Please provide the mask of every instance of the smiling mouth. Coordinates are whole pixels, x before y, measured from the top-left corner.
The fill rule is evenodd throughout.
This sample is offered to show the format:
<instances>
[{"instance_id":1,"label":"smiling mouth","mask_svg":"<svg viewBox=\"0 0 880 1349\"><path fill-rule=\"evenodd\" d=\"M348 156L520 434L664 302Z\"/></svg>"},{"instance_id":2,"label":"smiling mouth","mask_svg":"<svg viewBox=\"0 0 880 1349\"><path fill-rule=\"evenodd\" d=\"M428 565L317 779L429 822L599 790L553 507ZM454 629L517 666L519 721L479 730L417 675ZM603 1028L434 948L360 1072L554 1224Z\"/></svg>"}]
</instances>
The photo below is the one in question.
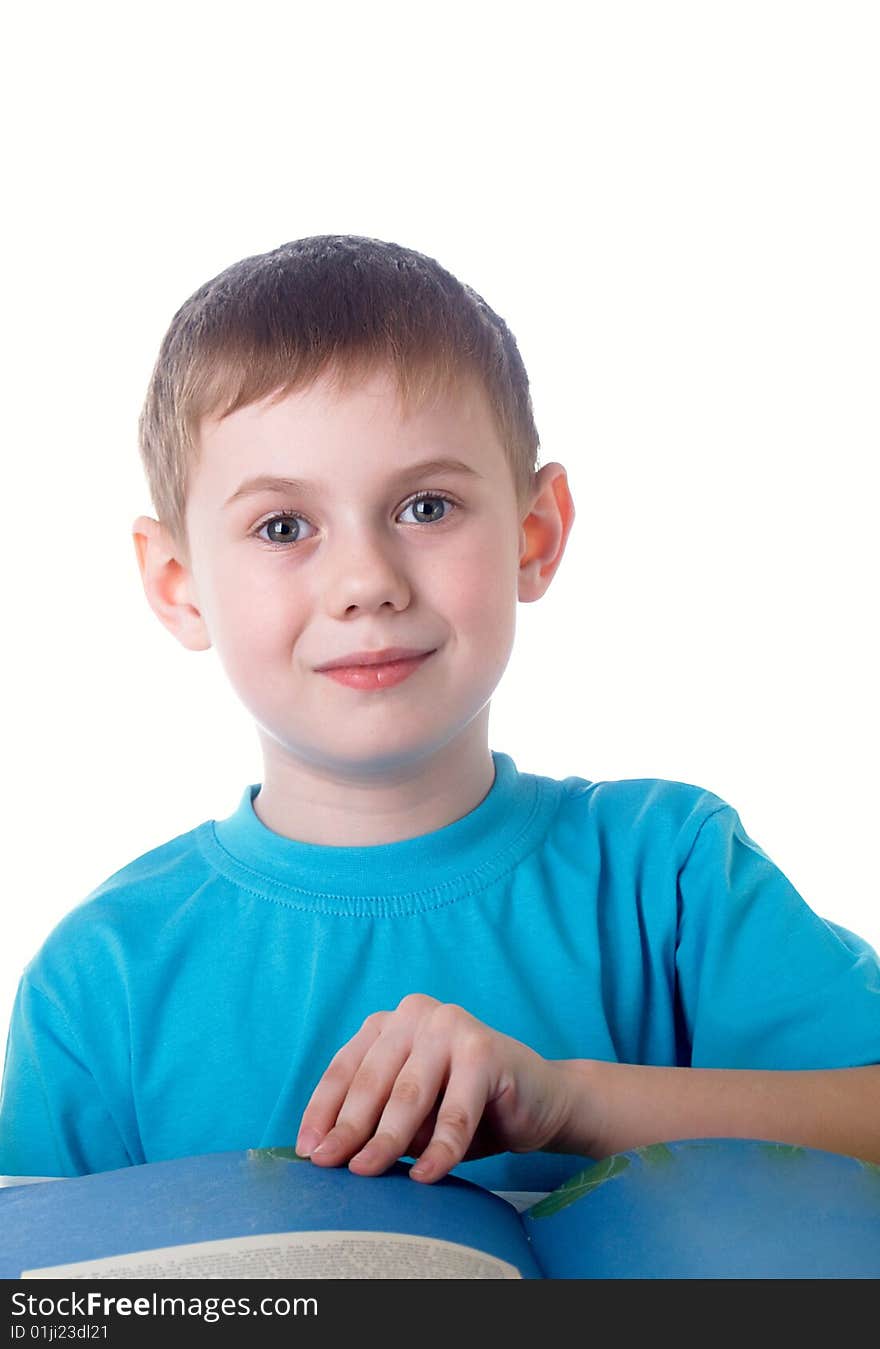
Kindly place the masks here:
<instances>
[{"instance_id":1,"label":"smiling mouth","mask_svg":"<svg viewBox=\"0 0 880 1349\"><path fill-rule=\"evenodd\" d=\"M433 655L435 651L428 651L413 656L401 657L385 661L326 667L318 671L337 682L356 688L368 690L387 688L398 684L414 673Z\"/></svg>"},{"instance_id":2,"label":"smiling mouth","mask_svg":"<svg viewBox=\"0 0 880 1349\"><path fill-rule=\"evenodd\" d=\"M350 668L391 663L421 657L432 653L432 649L424 650L402 647L390 647L371 651L355 652L317 667L318 671L325 672L333 668Z\"/></svg>"}]
</instances>

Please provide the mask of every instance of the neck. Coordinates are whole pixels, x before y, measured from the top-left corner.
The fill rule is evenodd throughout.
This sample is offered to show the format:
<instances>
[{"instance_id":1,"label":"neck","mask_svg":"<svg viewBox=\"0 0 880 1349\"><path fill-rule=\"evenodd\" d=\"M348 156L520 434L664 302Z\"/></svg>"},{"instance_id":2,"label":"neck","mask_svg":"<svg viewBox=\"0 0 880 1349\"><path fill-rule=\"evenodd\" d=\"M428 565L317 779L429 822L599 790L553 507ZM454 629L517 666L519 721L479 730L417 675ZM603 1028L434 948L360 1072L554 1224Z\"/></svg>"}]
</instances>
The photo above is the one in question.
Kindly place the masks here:
<instances>
[{"instance_id":1,"label":"neck","mask_svg":"<svg viewBox=\"0 0 880 1349\"><path fill-rule=\"evenodd\" d=\"M307 762L293 756L276 742L263 738L264 771L262 786L252 805L258 817L267 828L284 837L324 846L373 846L401 841L441 829L474 810L490 791L494 777L494 765L488 745L488 707L455 739L418 760L402 762L368 774L356 767Z\"/></svg>"}]
</instances>

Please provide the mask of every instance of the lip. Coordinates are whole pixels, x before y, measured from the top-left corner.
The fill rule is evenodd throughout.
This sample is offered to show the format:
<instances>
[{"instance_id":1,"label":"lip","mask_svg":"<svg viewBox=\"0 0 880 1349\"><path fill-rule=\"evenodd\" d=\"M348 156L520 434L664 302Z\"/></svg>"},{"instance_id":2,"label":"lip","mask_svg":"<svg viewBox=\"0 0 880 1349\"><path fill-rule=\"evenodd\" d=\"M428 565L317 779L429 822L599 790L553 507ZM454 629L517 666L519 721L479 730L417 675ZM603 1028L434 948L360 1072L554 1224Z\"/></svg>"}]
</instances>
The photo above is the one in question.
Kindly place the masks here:
<instances>
[{"instance_id":1,"label":"lip","mask_svg":"<svg viewBox=\"0 0 880 1349\"><path fill-rule=\"evenodd\" d=\"M392 647L374 651L365 651L352 653L316 667L318 672L334 669L381 665L393 662L413 659L431 654L434 649L421 649L398 647Z\"/></svg>"},{"instance_id":2,"label":"lip","mask_svg":"<svg viewBox=\"0 0 880 1349\"><path fill-rule=\"evenodd\" d=\"M414 675L434 655L434 649L401 658L378 661L374 659L366 663L331 666L321 671L328 679L352 689L367 693L375 693L393 688ZM374 657L381 653L368 653ZM350 655L346 660L352 660Z\"/></svg>"}]
</instances>

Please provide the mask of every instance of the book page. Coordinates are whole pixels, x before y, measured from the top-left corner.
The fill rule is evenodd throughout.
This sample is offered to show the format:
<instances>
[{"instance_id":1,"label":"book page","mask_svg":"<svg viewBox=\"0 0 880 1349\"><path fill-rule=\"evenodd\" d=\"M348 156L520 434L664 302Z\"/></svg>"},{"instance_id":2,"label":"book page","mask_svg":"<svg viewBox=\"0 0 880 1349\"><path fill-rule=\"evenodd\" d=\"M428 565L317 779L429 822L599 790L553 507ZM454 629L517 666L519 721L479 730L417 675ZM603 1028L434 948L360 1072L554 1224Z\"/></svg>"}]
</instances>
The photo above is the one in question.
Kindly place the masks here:
<instances>
[{"instance_id":1,"label":"book page","mask_svg":"<svg viewBox=\"0 0 880 1349\"><path fill-rule=\"evenodd\" d=\"M357 1230L284 1233L209 1241L161 1248L112 1257L22 1271L21 1279L258 1279L291 1278L376 1279L517 1279L523 1276L514 1265L468 1246L427 1237Z\"/></svg>"}]
</instances>

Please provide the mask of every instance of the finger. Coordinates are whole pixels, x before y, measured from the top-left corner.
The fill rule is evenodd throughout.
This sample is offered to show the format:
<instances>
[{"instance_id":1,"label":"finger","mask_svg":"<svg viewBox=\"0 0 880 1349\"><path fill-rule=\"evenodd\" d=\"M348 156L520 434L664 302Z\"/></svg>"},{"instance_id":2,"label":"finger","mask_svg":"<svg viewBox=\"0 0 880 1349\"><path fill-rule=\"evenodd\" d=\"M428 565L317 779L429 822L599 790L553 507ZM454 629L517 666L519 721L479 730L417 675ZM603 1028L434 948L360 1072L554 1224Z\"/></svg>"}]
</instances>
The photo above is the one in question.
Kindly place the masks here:
<instances>
[{"instance_id":1,"label":"finger","mask_svg":"<svg viewBox=\"0 0 880 1349\"><path fill-rule=\"evenodd\" d=\"M410 1142L405 1154L416 1160L427 1147L433 1135L436 1125L437 1103L419 1127Z\"/></svg>"},{"instance_id":2,"label":"finger","mask_svg":"<svg viewBox=\"0 0 880 1349\"><path fill-rule=\"evenodd\" d=\"M460 1062L455 1064L437 1111L436 1123L432 1137L409 1174L413 1179L425 1183L431 1183L443 1177L464 1158L476 1133L488 1099L490 1080L488 1067L485 1062Z\"/></svg>"},{"instance_id":3,"label":"finger","mask_svg":"<svg viewBox=\"0 0 880 1349\"><path fill-rule=\"evenodd\" d=\"M350 1160L350 1169L358 1174L370 1175L382 1172L401 1156L412 1151L412 1141L419 1132L427 1117L432 1115L449 1070L449 1047L445 1039L424 1040L409 1054L401 1065L373 1135L362 1149Z\"/></svg>"},{"instance_id":4,"label":"finger","mask_svg":"<svg viewBox=\"0 0 880 1349\"><path fill-rule=\"evenodd\" d=\"M337 1051L312 1093L301 1120L296 1143L296 1151L302 1156L309 1156L333 1125L356 1072L365 1055L382 1033L388 1013L378 1012L366 1018L358 1032Z\"/></svg>"},{"instance_id":5,"label":"finger","mask_svg":"<svg viewBox=\"0 0 880 1349\"><path fill-rule=\"evenodd\" d=\"M312 1160L321 1165L337 1165L350 1159L372 1135L410 1051L411 1034L405 1026L389 1021L380 1036L366 1052L352 1079L330 1128L321 1142L311 1153Z\"/></svg>"}]
</instances>

